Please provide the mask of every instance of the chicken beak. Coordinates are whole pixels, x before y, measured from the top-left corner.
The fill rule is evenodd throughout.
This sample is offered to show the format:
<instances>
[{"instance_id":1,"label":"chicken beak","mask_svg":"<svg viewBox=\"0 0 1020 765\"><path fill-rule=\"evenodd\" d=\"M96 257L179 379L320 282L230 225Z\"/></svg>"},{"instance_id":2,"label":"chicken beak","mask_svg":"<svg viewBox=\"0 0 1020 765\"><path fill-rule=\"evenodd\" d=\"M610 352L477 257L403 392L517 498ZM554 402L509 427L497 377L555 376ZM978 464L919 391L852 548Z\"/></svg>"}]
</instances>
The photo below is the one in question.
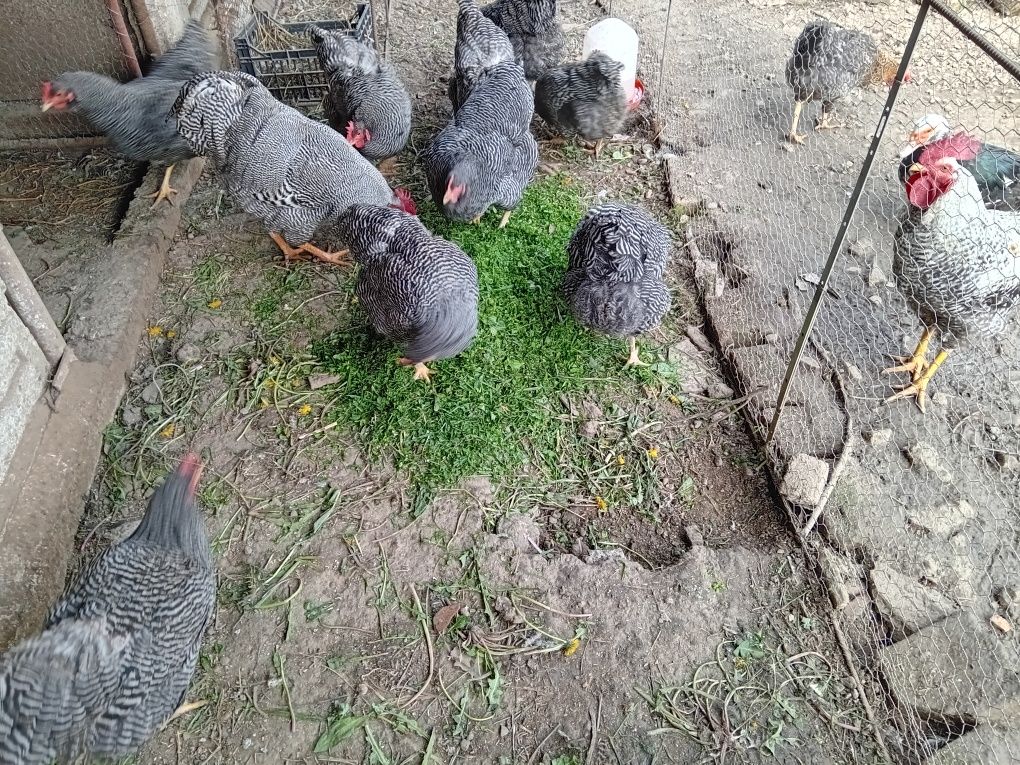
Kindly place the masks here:
<instances>
[{"instance_id":1,"label":"chicken beak","mask_svg":"<svg viewBox=\"0 0 1020 765\"><path fill-rule=\"evenodd\" d=\"M908 177L917 174L922 174L927 172L927 168L923 165L919 163L913 163L908 169Z\"/></svg>"},{"instance_id":2,"label":"chicken beak","mask_svg":"<svg viewBox=\"0 0 1020 765\"><path fill-rule=\"evenodd\" d=\"M43 101L41 107L41 112L45 112L51 109L52 107L52 102L48 101Z\"/></svg>"}]
</instances>

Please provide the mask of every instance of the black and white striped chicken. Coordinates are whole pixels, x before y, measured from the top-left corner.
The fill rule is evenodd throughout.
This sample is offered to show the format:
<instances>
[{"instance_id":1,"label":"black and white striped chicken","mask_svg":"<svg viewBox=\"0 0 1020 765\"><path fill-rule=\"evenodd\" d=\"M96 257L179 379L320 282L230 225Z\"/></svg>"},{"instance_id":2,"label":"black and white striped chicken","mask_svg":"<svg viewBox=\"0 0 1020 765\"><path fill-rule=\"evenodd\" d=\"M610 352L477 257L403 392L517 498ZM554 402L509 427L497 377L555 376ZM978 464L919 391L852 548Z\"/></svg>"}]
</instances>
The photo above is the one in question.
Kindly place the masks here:
<instances>
[{"instance_id":1,"label":"black and white striped chicken","mask_svg":"<svg viewBox=\"0 0 1020 765\"><path fill-rule=\"evenodd\" d=\"M53 80L42 83L42 110L68 111L81 115L94 127L108 137L113 147L119 154L136 161L168 163L160 189L156 192L153 206L177 193L170 184L174 164L194 157L194 152L164 117L188 78L216 67L216 55L213 42L207 31L196 21L190 21L176 44L155 62L146 76L121 83L103 74L85 71L65 72Z\"/></svg>"},{"instance_id":2,"label":"black and white striped chicken","mask_svg":"<svg viewBox=\"0 0 1020 765\"><path fill-rule=\"evenodd\" d=\"M640 207L609 203L592 208L577 226L568 245L568 270L563 281L563 289L571 310L580 324L596 332L629 340L630 354L626 366L643 365L638 352L636 336L656 328L671 308L671 293L664 280L665 271L670 259L671 243L667 230Z\"/></svg>"},{"instance_id":3,"label":"black and white striped chicken","mask_svg":"<svg viewBox=\"0 0 1020 765\"><path fill-rule=\"evenodd\" d=\"M561 134L576 133L587 140L596 141L611 137L622 129L628 106L628 96L621 80L623 64L614 60L604 53L596 51L584 61L558 66L547 71L538 79L535 92L535 108L545 122ZM597 144L596 153L602 145Z\"/></svg>"},{"instance_id":4,"label":"black and white striped chicken","mask_svg":"<svg viewBox=\"0 0 1020 765\"><path fill-rule=\"evenodd\" d=\"M452 357L464 351L471 343L477 331L479 290L475 263L456 245L429 232L418 218L390 208L358 204L348 208L339 220L338 233L349 248L360 267L356 285L356 294L375 330L404 349L399 364L414 366L415 380L429 380L431 371L427 366L429 362Z\"/></svg>"},{"instance_id":5,"label":"black and white striped chicken","mask_svg":"<svg viewBox=\"0 0 1020 765\"><path fill-rule=\"evenodd\" d=\"M515 59L514 47L505 32L483 14L474 0L458 0L458 14L454 58L454 72L449 83L448 92L454 111L460 109L481 77L502 63L513 63Z\"/></svg>"},{"instance_id":6,"label":"black and white striped chicken","mask_svg":"<svg viewBox=\"0 0 1020 765\"><path fill-rule=\"evenodd\" d=\"M970 338L994 336L1003 330L1010 314L1020 303L1020 213L990 210L985 205L979 185L971 173L960 165L952 143L938 143L927 147L909 169L906 184L908 206L895 235L893 270L899 288L925 327L915 352L885 373L910 373L912 381L887 400L913 397L923 413L927 388L932 378L953 350L965 345ZM935 333L940 334L941 346L931 363L927 363L927 349Z\"/></svg>"},{"instance_id":7,"label":"black and white striped chicken","mask_svg":"<svg viewBox=\"0 0 1020 765\"><path fill-rule=\"evenodd\" d=\"M329 89L324 101L325 110L331 127L345 135L349 143L370 160L379 162L400 153L408 140L411 124L411 102L409 94L392 66L381 59L371 47L345 34L333 33L313 25L307 30L328 80Z\"/></svg>"},{"instance_id":8,"label":"black and white striped chicken","mask_svg":"<svg viewBox=\"0 0 1020 765\"><path fill-rule=\"evenodd\" d=\"M70 762L83 755L106 758L122 757L139 748L181 705L196 666L203 635L215 604L215 584L208 540L194 496L202 467L195 456L190 454L154 493L142 521L130 537L106 550L87 566L52 609L43 633L22 642L0 657L0 763L7 765L50 765L53 761Z\"/></svg>"},{"instance_id":9,"label":"black and white striped chicken","mask_svg":"<svg viewBox=\"0 0 1020 765\"><path fill-rule=\"evenodd\" d=\"M415 213L414 204L404 189L392 190L383 176L336 131L279 102L257 79L242 72L208 72L192 78L182 89L171 112L179 132L198 154L211 157L231 196L240 207L263 222L287 260L307 254L333 264L347 263L346 252L328 252L312 244L311 239L331 240L336 217L350 205L359 202L397 207Z\"/></svg>"},{"instance_id":10,"label":"black and white striped chicken","mask_svg":"<svg viewBox=\"0 0 1020 765\"><path fill-rule=\"evenodd\" d=\"M563 61L566 44L565 37L557 16L557 0L497 0L481 8L482 13L505 32L513 47L515 60L522 65L527 79L533 81L538 80L543 73Z\"/></svg>"}]
</instances>

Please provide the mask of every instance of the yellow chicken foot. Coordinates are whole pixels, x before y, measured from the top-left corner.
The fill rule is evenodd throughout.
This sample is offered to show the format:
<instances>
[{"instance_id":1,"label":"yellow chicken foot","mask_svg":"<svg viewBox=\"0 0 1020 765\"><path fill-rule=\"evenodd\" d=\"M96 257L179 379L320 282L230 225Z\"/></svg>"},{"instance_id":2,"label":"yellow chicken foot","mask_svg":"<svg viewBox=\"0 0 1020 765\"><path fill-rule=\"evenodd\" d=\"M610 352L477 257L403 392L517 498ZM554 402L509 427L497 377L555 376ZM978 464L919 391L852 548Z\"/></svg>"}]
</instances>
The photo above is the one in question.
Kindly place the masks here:
<instances>
[{"instance_id":1,"label":"yellow chicken foot","mask_svg":"<svg viewBox=\"0 0 1020 765\"><path fill-rule=\"evenodd\" d=\"M501 229L505 228L511 216L511 210L506 210L504 213L498 226Z\"/></svg>"},{"instance_id":2,"label":"yellow chicken foot","mask_svg":"<svg viewBox=\"0 0 1020 765\"><path fill-rule=\"evenodd\" d=\"M790 141L797 144L802 144L806 137L804 134L798 134L797 129L804 104L804 102L796 101L794 107L791 125L787 138Z\"/></svg>"},{"instance_id":3,"label":"yellow chicken foot","mask_svg":"<svg viewBox=\"0 0 1020 765\"><path fill-rule=\"evenodd\" d=\"M479 225L484 214L485 213L481 213L473 219L469 222L473 225Z\"/></svg>"},{"instance_id":4,"label":"yellow chicken foot","mask_svg":"<svg viewBox=\"0 0 1020 765\"><path fill-rule=\"evenodd\" d=\"M166 200L169 204L173 204L172 196L179 192L170 185L170 179L175 165L171 165L166 168L161 186L157 192L146 195L146 198L156 198L150 209L154 209L158 205L160 201Z\"/></svg>"},{"instance_id":5,"label":"yellow chicken foot","mask_svg":"<svg viewBox=\"0 0 1020 765\"><path fill-rule=\"evenodd\" d=\"M816 131L839 129L844 126L831 121L832 114L829 112L823 111L815 126Z\"/></svg>"},{"instance_id":6,"label":"yellow chicken foot","mask_svg":"<svg viewBox=\"0 0 1020 765\"><path fill-rule=\"evenodd\" d=\"M629 344L630 354L624 368L635 366L648 366L648 364L640 359L636 341L636 338L632 337L628 340Z\"/></svg>"},{"instance_id":7,"label":"yellow chicken foot","mask_svg":"<svg viewBox=\"0 0 1020 765\"><path fill-rule=\"evenodd\" d=\"M307 254L326 262L340 266L350 265L349 251L345 250L334 252L326 252L308 242L302 244L295 248L290 246L278 232L270 232L270 236L284 255L286 263L302 259L303 254Z\"/></svg>"},{"instance_id":8,"label":"yellow chicken foot","mask_svg":"<svg viewBox=\"0 0 1020 765\"><path fill-rule=\"evenodd\" d=\"M946 349L941 349L932 362L917 380L904 387L885 400L885 404L902 398L913 397L922 414L926 412L926 388L939 368L949 356L950 351Z\"/></svg>"},{"instance_id":9,"label":"yellow chicken foot","mask_svg":"<svg viewBox=\"0 0 1020 765\"><path fill-rule=\"evenodd\" d=\"M208 700L197 700L199 701L188 702L183 704L174 711L167 719L164 726L176 719L198 709L205 707L209 703Z\"/></svg>"},{"instance_id":10,"label":"yellow chicken foot","mask_svg":"<svg viewBox=\"0 0 1020 765\"><path fill-rule=\"evenodd\" d=\"M397 360L399 365L406 366L414 365L414 380L423 380L427 382L431 381L432 370L427 367L426 362L414 362L407 358L403 357Z\"/></svg>"},{"instance_id":11,"label":"yellow chicken foot","mask_svg":"<svg viewBox=\"0 0 1020 765\"><path fill-rule=\"evenodd\" d=\"M912 376L912 381L917 382L927 367L926 356L932 333L929 327L925 329L912 355L908 357L895 356L894 358L901 364L883 370L882 374L888 374L904 372L910 372Z\"/></svg>"}]
</instances>

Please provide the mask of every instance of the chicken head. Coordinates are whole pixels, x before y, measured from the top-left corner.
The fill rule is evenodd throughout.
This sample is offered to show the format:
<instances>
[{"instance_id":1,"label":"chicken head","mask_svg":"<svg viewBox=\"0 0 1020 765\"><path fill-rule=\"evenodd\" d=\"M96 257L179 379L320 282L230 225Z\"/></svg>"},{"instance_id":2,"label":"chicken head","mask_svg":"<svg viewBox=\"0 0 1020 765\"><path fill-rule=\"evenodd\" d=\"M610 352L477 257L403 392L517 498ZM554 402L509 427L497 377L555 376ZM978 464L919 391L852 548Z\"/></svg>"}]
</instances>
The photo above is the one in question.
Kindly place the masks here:
<instances>
[{"instance_id":1,"label":"chicken head","mask_svg":"<svg viewBox=\"0 0 1020 765\"><path fill-rule=\"evenodd\" d=\"M443 205L455 204L459 201L466 190L466 184L457 184L452 173L448 180L446 191L443 198Z\"/></svg>"},{"instance_id":2,"label":"chicken head","mask_svg":"<svg viewBox=\"0 0 1020 765\"><path fill-rule=\"evenodd\" d=\"M363 149L371 139L371 133L362 126L357 125L353 120L348 122L346 133L346 139L355 149Z\"/></svg>"},{"instance_id":3,"label":"chicken head","mask_svg":"<svg viewBox=\"0 0 1020 765\"><path fill-rule=\"evenodd\" d=\"M60 110L66 109L75 99L74 91L62 89L55 89L50 81L43 81L41 87L41 108L44 112L51 109Z\"/></svg>"},{"instance_id":4,"label":"chicken head","mask_svg":"<svg viewBox=\"0 0 1020 765\"><path fill-rule=\"evenodd\" d=\"M956 180L958 170L960 166L955 158L947 156L937 159L929 164L916 163L909 168L909 175L906 183L907 195L910 204L922 210L927 210L952 187Z\"/></svg>"}]
</instances>

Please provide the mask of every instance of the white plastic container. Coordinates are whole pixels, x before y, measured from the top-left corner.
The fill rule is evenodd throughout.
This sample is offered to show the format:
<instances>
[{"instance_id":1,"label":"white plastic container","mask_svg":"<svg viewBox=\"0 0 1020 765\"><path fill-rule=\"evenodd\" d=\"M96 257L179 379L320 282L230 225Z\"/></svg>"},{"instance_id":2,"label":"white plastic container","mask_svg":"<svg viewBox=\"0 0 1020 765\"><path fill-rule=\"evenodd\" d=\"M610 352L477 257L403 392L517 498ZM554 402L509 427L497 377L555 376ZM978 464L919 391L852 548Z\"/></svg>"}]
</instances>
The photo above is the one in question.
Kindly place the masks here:
<instances>
[{"instance_id":1,"label":"white plastic container","mask_svg":"<svg viewBox=\"0 0 1020 765\"><path fill-rule=\"evenodd\" d=\"M587 32L584 39L582 59L587 59L594 51L600 51L624 65L621 79L628 96L628 102L634 106L639 103L643 94L643 86L636 78L636 73L639 45L639 39L635 30L619 18L606 18L591 27Z\"/></svg>"}]
</instances>

